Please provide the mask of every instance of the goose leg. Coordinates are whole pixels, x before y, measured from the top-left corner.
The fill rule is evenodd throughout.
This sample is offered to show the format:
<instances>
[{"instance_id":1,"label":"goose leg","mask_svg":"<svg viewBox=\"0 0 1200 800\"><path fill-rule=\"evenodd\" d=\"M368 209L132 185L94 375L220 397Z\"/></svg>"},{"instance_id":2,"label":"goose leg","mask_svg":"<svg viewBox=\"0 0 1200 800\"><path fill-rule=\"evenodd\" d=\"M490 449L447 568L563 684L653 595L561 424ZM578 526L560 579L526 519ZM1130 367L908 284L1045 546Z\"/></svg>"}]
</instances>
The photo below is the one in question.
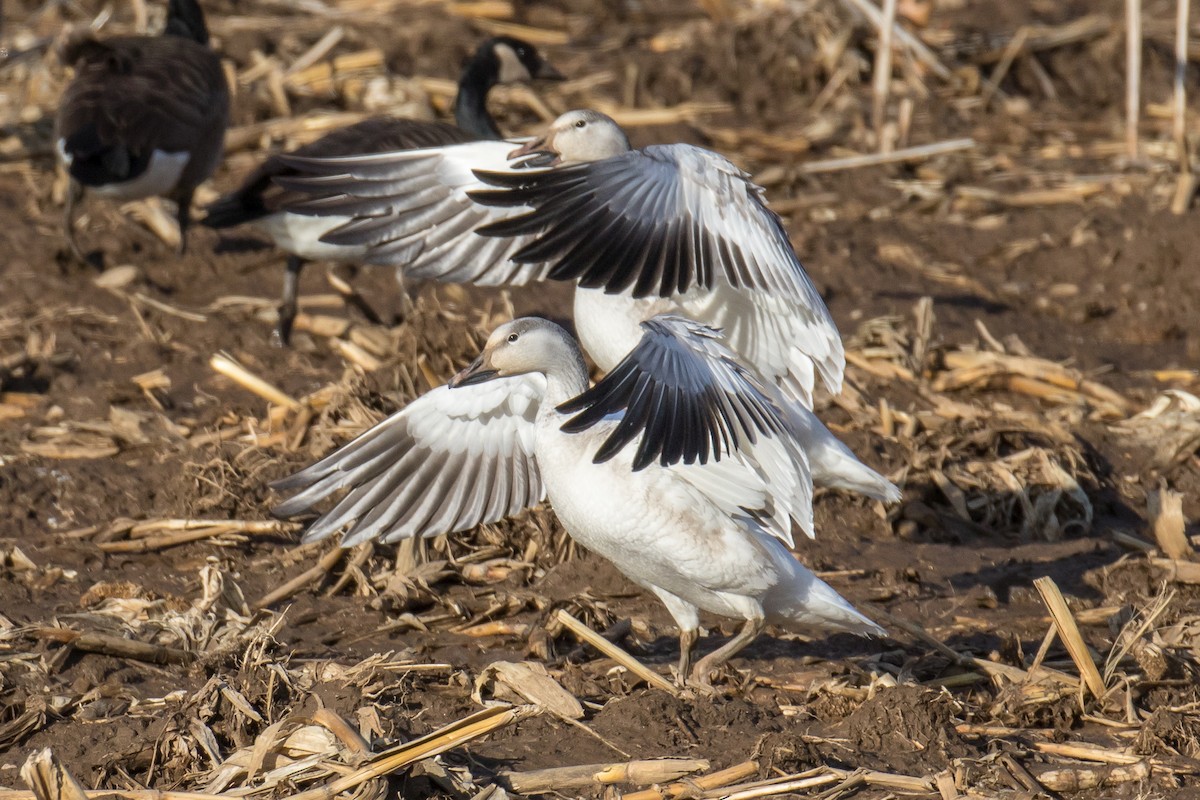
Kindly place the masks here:
<instances>
[{"instance_id":1,"label":"goose leg","mask_svg":"<svg viewBox=\"0 0 1200 800\"><path fill-rule=\"evenodd\" d=\"M190 222L191 207L194 190L188 190L180 193L176 200L177 206L176 216L179 230L180 239L177 251L178 256L186 255L187 245L187 233Z\"/></svg>"},{"instance_id":2,"label":"goose leg","mask_svg":"<svg viewBox=\"0 0 1200 800\"><path fill-rule=\"evenodd\" d=\"M352 282L358 274L358 266L353 264L343 264L346 274L342 275L339 270L339 265L334 265L327 275L329 283L342 295L346 302L360 311L368 321L374 324L383 324L382 320L372 307L354 286Z\"/></svg>"},{"instance_id":3,"label":"goose leg","mask_svg":"<svg viewBox=\"0 0 1200 800\"><path fill-rule=\"evenodd\" d=\"M720 648L701 659L696 665L689 678L689 683L704 691L711 691L711 675L732 657L756 639L765 627L765 617L755 617L746 620L741 630L728 642Z\"/></svg>"},{"instance_id":4,"label":"goose leg","mask_svg":"<svg viewBox=\"0 0 1200 800\"><path fill-rule=\"evenodd\" d=\"M278 320L277 327L272 336L272 342L275 346L282 347L289 345L294 321L297 314L298 298L298 281L305 262L299 256L289 255L287 260L281 302L278 312Z\"/></svg>"},{"instance_id":5,"label":"goose leg","mask_svg":"<svg viewBox=\"0 0 1200 800\"><path fill-rule=\"evenodd\" d=\"M695 628L680 630L680 656L677 669L677 683L682 685L686 682L692 663L695 645L699 639L699 631Z\"/></svg>"},{"instance_id":6,"label":"goose leg","mask_svg":"<svg viewBox=\"0 0 1200 800\"><path fill-rule=\"evenodd\" d=\"M415 304L410 294L409 287L407 284L403 266L397 267L395 272L397 283L400 289L400 321L405 322L410 318L415 310Z\"/></svg>"},{"instance_id":7,"label":"goose leg","mask_svg":"<svg viewBox=\"0 0 1200 800\"><path fill-rule=\"evenodd\" d=\"M84 191L82 185L70 178L65 200L63 223L65 240L73 257L83 264L89 264L77 242L74 220L75 210L78 203L82 198Z\"/></svg>"},{"instance_id":8,"label":"goose leg","mask_svg":"<svg viewBox=\"0 0 1200 800\"><path fill-rule=\"evenodd\" d=\"M679 630L680 654L677 670L676 682L682 685L686 683L693 657L695 645L699 638L699 619L697 607L685 600L660 587L650 586L651 590L657 595L673 618Z\"/></svg>"}]
</instances>

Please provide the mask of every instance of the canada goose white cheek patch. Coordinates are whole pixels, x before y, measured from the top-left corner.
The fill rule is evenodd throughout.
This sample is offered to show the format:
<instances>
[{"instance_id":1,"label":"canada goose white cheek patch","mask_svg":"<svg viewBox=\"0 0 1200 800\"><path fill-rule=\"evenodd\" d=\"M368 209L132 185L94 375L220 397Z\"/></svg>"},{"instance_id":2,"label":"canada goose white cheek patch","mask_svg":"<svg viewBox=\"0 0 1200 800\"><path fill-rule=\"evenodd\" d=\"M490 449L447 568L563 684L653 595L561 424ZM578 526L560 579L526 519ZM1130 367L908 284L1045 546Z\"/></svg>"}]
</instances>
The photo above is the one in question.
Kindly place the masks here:
<instances>
[{"instance_id":1,"label":"canada goose white cheek patch","mask_svg":"<svg viewBox=\"0 0 1200 800\"><path fill-rule=\"evenodd\" d=\"M129 200L169 194L176 186L190 158L190 152L168 153L163 151L155 150L146 169L132 180L91 188L96 194L124 200Z\"/></svg>"},{"instance_id":2,"label":"canada goose white cheek patch","mask_svg":"<svg viewBox=\"0 0 1200 800\"><path fill-rule=\"evenodd\" d=\"M66 150L65 138L59 138L56 142L56 153L59 160L63 165L64 167L69 168L73 160L73 155Z\"/></svg>"},{"instance_id":3,"label":"canada goose white cheek patch","mask_svg":"<svg viewBox=\"0 0 1200 800\"><path fill-rule=\"evenodd\" d=\"M514 50L508 45L501 43L493 47L500 64L498 76L499 83L510 83L528 80L531 78L529 71L519 58Z\"/></svg>"}]
</instances>

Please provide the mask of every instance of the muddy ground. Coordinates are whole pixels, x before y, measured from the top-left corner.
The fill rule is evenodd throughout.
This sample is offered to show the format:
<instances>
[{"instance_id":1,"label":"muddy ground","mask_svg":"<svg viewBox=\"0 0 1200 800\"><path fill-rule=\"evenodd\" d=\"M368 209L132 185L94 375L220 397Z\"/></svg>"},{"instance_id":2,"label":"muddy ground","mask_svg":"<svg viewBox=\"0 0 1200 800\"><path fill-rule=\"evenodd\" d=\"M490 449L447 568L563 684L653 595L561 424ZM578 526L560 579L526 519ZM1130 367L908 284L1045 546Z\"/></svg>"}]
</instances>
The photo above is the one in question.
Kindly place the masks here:
<instances>
[{"instance_id":1,"label":"muddy ground","mask_svg":"<svg viewBox=\"0 0 1200 800\"><path fill-rule=\"evenodd\" d=\"M560 286L489 292L416 285L409 315L388 270L363 270L351 280L386 324L375 325L332 293L324 265L310 266L301 284L313 315L351 321L341 338L367 346L382 364L364 372L309 325L286 351L268 341L283 258L251 233L195 230L183 257L112 205L93 199L80 231L95 264L74 264L63 245L49 121L62 70L41 50L4 67L5 161L0 166L0 746L0 786L24 787L17 770L30 753L48 746L86 787L189 789L272 723L332 708L380 744L423 734L480 708L470 690L490 662L536 660L587 708L582 726L540 715L442 757L471 778L458 784L429 767L393 780L404 796L468 796L499 772L663 756L705 758L715 770L753 759L762 778L824 766L951 780L941 794L1051 791L1100 797L1200 796L1195 588L1157 559L1147 496L1165 488L1182 494L1184 519L1200 520L1200 473L1194 412L1130 421L1170 388L1196 392L1200 345L1200 212L1170 213L1175 168L1162 104L1169 98L1171 4L1147 3L1142 157L1123 158L1123 4L940 2L920 34L951 73L942 78L899 53L888 117L901 145L973 137L973 148L923 161L809 174L805 164L879 149L869 118L874 31L835 3L769 5L722 19L721 5L521 3L506 19L568 40L542 48L576 82L534 89L548 108L666 109L665 123L630 127L635 144L687 140L726 152L762 181L855 355L844 397L821 400L821 415L864 459L902 483L905 501L892 509L827 491L816 499L818 539L798 544L797 556L868 613L921 625L928 639L889 623L893 639L804 639L773 629L734 661L715 698L679 698L647 687L548 622L563 607L601 631L612 626L626 649L664 675L676 657L676 633L665 610L600 559L570 546L548 511L411 551L382 546L356 552L260 612L255 603L318 562L329 547L297 548L297 531L233 534L121 553L131 519L267 520L274 499L267 487L467 362L486 328L513 309L561 318L568 294ZM496 24L451 6L347 3L337 54L381 49L375 73L453 79L466 52ZM1032 580L1050 575L1067 598L1102 669L1127 621L1154 612L1105 677L1110 695L1099 701L1078 691L1079 669L1056 639L1041 659L1076 684L1039 693L963 657L1029 670L1051 622ZM268 2L209 3L215 41L239 74L265 54L286 66L330 29L330 19ZM1008 379L951 384L952 353L998 350L1060 362L1119 394L1116 408L1078 392L1040 398ZM65 5L10 4L3 34L11 55L100 10L88 2ZM209 366L221 352L296 399L329 387L308 429ZM63 631L99 631L201 653L187 664L157 664L69 645ZM1025 25L1062 26L1091 14L1099 22L1077 39L1021 48L995 91L986 86L1012 36ZM290 112L365 107L351 78L331 89L291 89ZM239 84L234 127L279 120L266 79ZM279 138L268 132L235 149L211 186L227 191ZM540 124L535 104L510 91L494 104L504 129L524 133ZM349 668L381 652L404 664L303 682L282 677L328 661ZM162 621L194 607L213 574L220 574L225 598L181 630ZM1085 742L1127 760L1078 759L1044 745ZM703 648L734 632L730 622L711 618ZM231 622L266 634L213 642ZM212 694L214 685L234 689L256 712ZM870 783L844 788L872 798L894 790ZM1186 86L1200 98L1200 75L1190 66ZM686 101L725 105L683 115ZM988 471L998 460L1010 466L1008 483ZM1135 761L1146 774L1109 773Z\"/></svg>"}]
</instances>

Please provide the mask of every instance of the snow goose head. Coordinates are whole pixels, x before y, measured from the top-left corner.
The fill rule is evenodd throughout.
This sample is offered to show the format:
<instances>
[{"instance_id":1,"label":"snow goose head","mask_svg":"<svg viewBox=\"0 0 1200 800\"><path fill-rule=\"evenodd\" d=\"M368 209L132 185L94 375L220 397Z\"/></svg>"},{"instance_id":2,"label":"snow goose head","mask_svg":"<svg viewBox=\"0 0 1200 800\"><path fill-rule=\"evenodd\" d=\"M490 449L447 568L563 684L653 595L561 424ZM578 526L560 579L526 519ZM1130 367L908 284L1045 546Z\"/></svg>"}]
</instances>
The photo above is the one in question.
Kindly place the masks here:
<instances>
[{"instance_id":1,"label":"snow goose head","mask_svg":"<svg viewBox=\"0 0 1200 800\"><path fill-rule=\"evenodd\" d=\"M528 156L546 155L551 156L550 161L538 161L536 166L550 166L597 161L620 155L630 150L631 146L625 133L611 117L594 110L574 110L561 115L552 123L544 134L509 154L509 161Z\"/></svg>"},{"instance_id":2,"label":"snow goose head","mask_svg":"<svg viewBox=\"0 0 1200 800\"><path fill-rule=\"evenodd\" d=\"M455 375L448 383L451 388L474 385L498 378L540 372L551 378L559 378L571 383L587 382L587 373L578 345L564 329L547 319L528 317L514 320L501 326L493 331L479 356L466 368Z\"/></svg>"}]
</instances>

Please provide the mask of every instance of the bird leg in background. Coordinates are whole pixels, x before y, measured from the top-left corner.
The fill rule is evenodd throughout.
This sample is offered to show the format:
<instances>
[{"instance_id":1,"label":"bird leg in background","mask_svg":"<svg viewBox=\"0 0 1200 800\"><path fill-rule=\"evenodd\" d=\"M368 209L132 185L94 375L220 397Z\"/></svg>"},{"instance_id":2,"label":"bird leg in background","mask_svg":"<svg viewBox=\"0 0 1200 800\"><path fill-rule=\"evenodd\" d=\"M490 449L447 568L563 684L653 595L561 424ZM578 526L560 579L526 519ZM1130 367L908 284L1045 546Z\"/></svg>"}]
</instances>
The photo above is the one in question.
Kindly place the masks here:
<instances>
[{"instance_id":1,"label":"bird leg in background","mask_svg":"<svg viewBox=\"0 0 1200 800\"><path fill-rule=\"evenodd\" d=\"M81 264L88 265L89 263L81 250L77 241L74 220L75 207L82 198L84 191L82 185L73 179L69 178L64 207L63 225L65 238L71 253Z\"/></svg>"},{"instance_id":2,"label":"bird leg in background","mask_svg":"<svg viewBox=\"0 0 1200 800\"><path fill-rule=\"evenodd\" d=\"M176 251L178 256L186 255L187 248L187 231L190 221L190 215L194 189L177 195L175 199L177 206L176 217L179 230L179 243Z\"/></svg>"},{"instance_id":3,"label":"bird leg in background","mask_svg":"<svg viewBox=\"0 0 1200 800\"><path fill-rule=\"evenodd\" d=\"M304 265L304 260L295 255L289 255L287 259L281 302L278 311L278 320L276 328L272 336L272 344L278 347L289 346L292 329L297 312L298 298L297 299L299 277Z\"/></svg>"},{"instance_id":4,"label":"bird leg in background","mask_svg":"<svg viewBox=\"0 0 1200 800\"><path fill-rule=\"evenodd\" d=\"M396 280L400 290L401 299L400 322L406 322L415 310L415 305L410 294L409 288L406 282L403 271L403 267L396 268Z\"/></svg>"},{"instance_id":5,"label":"bird leg in background","mask_svg":"<svg viewBox=\"0 0 1200 800\"><path fill-rule=\"evenodd\" d=\"M680 655L677 669L676 682L681 685L685 684L691 667L694 649L699 637L699 631L694 628L680 631L679 639L680 643Z\"/></svg>"},{"instance_id":6,"label":"bird leg in background","mask_svg":"<svg viewBox=\"0 0 1200 800\"><path fill-rule=\"evenodd\" d=\"M327 273L327 281L343 298L347 304L359 310L371 324L380 325L384 324L382 319L354 286L350 283L358 274L358 265L348 264L340 265L345 267L349 275L343 276L338 272L339 266L334 264Z\"/></svg>"},{"instance_id":7,"label":"bird leg in background","mask_svg":"<svg viewBox=\"0 0 1200 800\"><path fill-rule=\"evenodd\" d=\"M765 627L765 619L760 617L746 620L741 630L727 643L715 651L706 656L697 663L690 676L689 683L703 690L711 690L710 676L733 656L756 639Z\"/></svg>"}]
</instances>

